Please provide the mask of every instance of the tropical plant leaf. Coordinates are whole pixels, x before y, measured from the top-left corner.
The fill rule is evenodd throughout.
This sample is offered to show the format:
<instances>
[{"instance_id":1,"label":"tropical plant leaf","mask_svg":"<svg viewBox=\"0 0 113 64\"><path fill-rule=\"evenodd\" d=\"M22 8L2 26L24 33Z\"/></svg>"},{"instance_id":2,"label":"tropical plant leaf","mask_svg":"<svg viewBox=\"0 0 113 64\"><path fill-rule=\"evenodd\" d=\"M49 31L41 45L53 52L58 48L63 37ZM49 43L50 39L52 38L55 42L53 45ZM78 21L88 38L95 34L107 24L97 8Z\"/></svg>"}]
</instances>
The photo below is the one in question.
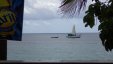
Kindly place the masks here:
<instances>
[{"instance_id":1,"label":"tropical plant leaf","mask_svg":"<svg viewBox=\"0 0 113 64\"><path fill-rule=\"evenodd\" d=\"M61 6L60 7L62 14L71 16L75 16L74 15L76 12L77 10L79 13L82 8L85 8L87 0L62 0Z\"/></svg>"}]
</instances>

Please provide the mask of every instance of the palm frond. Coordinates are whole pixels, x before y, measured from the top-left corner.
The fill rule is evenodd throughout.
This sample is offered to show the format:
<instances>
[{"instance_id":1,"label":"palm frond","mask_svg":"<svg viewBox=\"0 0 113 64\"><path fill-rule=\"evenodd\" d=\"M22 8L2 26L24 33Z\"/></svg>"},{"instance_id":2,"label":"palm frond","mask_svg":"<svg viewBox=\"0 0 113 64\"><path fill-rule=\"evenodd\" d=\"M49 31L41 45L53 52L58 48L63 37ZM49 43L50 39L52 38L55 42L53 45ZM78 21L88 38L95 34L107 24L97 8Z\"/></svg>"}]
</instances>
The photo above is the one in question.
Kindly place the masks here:
<instances>
[{"instance_id":1,"label":"palm frond","mask_svg":"<svg viewBox=\"0 0 113 64\"><path fill-rule=\"evenodd\" d=\"M68 14L72 16L77 12L80 13L81 9L83 8L84 9L86 5L87 1L88 0L62 0L60 8L62 14L67 15Z\"/></svg>"}]
</instances>

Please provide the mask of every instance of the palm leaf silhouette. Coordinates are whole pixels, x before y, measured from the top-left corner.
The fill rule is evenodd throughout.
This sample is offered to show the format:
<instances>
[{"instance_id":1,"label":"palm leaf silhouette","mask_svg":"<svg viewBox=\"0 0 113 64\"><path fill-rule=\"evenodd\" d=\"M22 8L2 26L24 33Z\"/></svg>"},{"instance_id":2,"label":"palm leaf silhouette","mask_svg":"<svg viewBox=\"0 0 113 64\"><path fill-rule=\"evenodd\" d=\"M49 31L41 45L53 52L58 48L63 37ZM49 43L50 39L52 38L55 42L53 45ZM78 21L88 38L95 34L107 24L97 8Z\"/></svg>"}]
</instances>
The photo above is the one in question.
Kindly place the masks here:
<instances>
[{"instance_id":1,"label":"palm leaf silhouette","mask_svg":"<svg viewBox=\"0 0 113 64\"><path fill-rule=\"evenodd\" d=\"M77 11L79 14L82 8L84 9L86 5L87 1L88 0L62 0L60 8L62 14L65 14L63 15L67 14L71 16L73 16Z\"/></svg>"}]
</instances>

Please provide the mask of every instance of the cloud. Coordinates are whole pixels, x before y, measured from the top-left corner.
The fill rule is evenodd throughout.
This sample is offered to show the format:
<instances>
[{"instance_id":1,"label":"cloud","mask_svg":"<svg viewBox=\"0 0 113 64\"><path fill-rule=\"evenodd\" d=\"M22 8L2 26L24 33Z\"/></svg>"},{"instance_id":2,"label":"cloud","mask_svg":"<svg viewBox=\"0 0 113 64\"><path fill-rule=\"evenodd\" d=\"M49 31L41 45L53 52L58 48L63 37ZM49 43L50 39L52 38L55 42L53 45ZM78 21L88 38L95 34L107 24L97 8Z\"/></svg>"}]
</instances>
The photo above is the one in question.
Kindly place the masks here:
<instances>
[{"instance_id":1,"label":"cloud","mask_svg":"<svg viewBox=\"0 0 113 64\"><path fill-rule=\"evenodd\" d=\"M28 14L25 14L25 19L29 20L28 19L38 20L45 19L45 20L48 19L52 19L60 17L58 16L54 13L55 12L45 8L40 8L40 9L31 10L30 15L28 11Z\"/></svg>"},{"instance_id":2,"label":"cloud","mask_svg":"<svg viewBox=\"0 0 113 64\"><path fill-rule=\"evenodd\" d=\"M25 4L24 13L24 19L28 19L27 20L31 19L35 20L35 19L37 20L44 19L42 20L46 19L44 20L49 19L59 18L60 17L57 13L59 5L59 0L32 0L34 1L30 0L25 0Z\"/></svg>"},{"instance_id":3,"label":"cloud","mask_svg":"<svg viewBox=\"0 0 113 64\"><path fill-rule=\"evenodd\" d=\"M24 19L29 20L31 19L36 20L46 20L60 18L62 17L62 14L60 14L60 9L59 8L61 1L62 0L32 0L34 1L30 0L25 0L24 16ZM83 18L85 14L85 12L87 9L87 7L86 8L84 11L83 9L79 15L75 15L74 17L79 18ZM87 6L90 4L92 2L88 0ZM66 18L65 16L64 18Z\"/></svg>"}]
</instances>

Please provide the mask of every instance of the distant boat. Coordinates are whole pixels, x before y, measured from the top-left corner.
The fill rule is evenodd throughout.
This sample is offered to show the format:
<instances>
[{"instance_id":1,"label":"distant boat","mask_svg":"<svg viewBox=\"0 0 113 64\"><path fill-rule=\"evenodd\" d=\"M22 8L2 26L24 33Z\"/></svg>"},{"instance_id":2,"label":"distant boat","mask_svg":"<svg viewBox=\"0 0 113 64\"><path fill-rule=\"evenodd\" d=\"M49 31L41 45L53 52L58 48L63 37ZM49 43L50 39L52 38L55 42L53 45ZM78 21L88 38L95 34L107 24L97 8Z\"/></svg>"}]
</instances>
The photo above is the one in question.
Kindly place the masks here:
<instances>
[{"instance_id":1,"label":"distant boat","mask_svg":"<svg viewBox=\"0 0 113 64\"><path fill-rule=\"evenodd\" d=\"M75 24L72 29L72 33L69 33L67 37L70 38L80 38L80 34L76 34L75 28Z\"/></svg>"},{"instance_id":2,"label":"distant boat","mask_svg":"<svg viewBox=\"0 0 113 64\"><path fill-rule=\"evenodd\" d=\"M50 37L53 38L60 38L58 37Z\"/></svg>"}]
</instances>

